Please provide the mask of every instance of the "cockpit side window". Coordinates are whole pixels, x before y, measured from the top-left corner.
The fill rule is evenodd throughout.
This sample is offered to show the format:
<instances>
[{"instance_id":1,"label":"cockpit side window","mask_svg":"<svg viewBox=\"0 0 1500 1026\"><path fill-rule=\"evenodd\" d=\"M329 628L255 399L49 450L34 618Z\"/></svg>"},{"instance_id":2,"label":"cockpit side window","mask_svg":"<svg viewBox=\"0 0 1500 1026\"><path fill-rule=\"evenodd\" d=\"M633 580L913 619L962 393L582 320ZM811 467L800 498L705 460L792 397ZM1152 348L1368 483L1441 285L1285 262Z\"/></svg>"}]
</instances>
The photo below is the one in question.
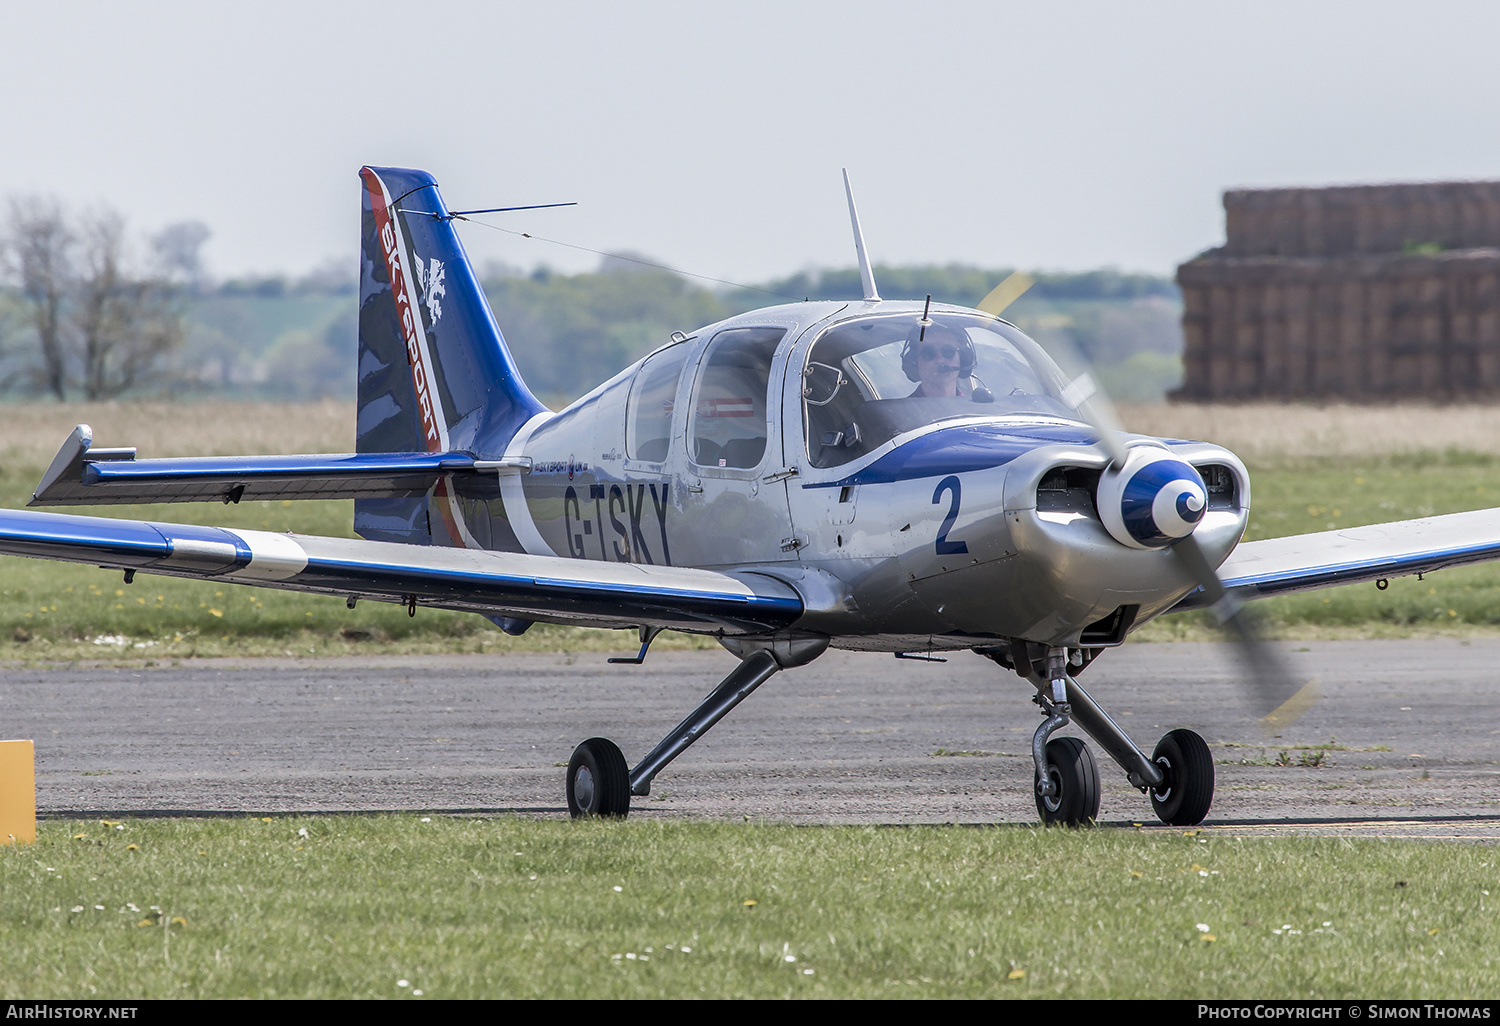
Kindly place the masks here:
<instances>
[{"instance_id":1,"label":"cockpit side window","mask_svg":"<svg viewBox=\"0 0 1500 1026\"><path fill-rule=\"evenodd\" d=\"M760 465L766 451L768 390L772 360L785 332L785 328L729 328L714 336L706 352L694 389L692 416L689 432L689 456L695 464L705 467L748 469Z\"/></svg>"},{"instance_id":2,"label":"cockpit side window","mask_svg":"<svg viewBox=\"0 0 1500 1026\"><path fill-rule=\"evenodd\" d=\"M654 462L664 461L668 454L675 403L680 376L689 351L689 345L679 343L649 356L639 369L632 384L627 409L626 449L631 458Z\"/></svg>"}]
</instances>

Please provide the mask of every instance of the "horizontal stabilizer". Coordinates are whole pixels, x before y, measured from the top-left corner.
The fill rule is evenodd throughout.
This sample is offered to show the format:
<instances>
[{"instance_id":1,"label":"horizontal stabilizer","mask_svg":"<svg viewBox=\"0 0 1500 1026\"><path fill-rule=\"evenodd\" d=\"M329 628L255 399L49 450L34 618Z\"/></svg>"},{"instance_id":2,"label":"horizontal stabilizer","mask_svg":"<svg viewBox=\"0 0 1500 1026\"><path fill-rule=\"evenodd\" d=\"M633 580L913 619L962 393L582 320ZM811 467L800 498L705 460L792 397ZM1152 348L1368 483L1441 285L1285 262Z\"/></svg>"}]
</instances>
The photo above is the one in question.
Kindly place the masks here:
<instances>
[{"instance_id":1,"label":"horizontal stabilizer","mask_svg":"<svg viewBox=\"0 0 1500 1026\"><path fill-rule=\"evenodd\" d=\"M1429 572L1449 567L1500 559L1500 508L1241 543L1217 572L1226 590L1243 600ZM1172 612L1201 608L1208 604L1201 589L1185 597Z\"/></svg>"},{"instance_id":2,"label":"horizontal stabilizer","mask_svg":"<svg viewBox=\"0 0 1500 1026\"><path fill-rule=\"evenodd\" d=\"M697 569L580 560L568 558L127 520L18 510L0 510L0 553L93 564L110 569L202 579L475 612L486 616L602 627L658 626L694 632L736 635L770 633L789 625L803 614L803 602L791 586L761 574L732 575Z\"/></svg>"},{"instance_id":3,"label":"horizontal stabilizer","mask_svg":"<svg viewBox=\"0 0 1500 1026\"><path fill-rule=\"evenodd\" d=\"M524 471L523 461L478 461L470 454L458 452L377 453L137 459L135 448L93 449L90 426L78 425L61 448L29 502L30 506L93 505L203 501L239 502L243 499L331 499L408 497L424 495L441 475Z\"/></svg>"}]
</instances>

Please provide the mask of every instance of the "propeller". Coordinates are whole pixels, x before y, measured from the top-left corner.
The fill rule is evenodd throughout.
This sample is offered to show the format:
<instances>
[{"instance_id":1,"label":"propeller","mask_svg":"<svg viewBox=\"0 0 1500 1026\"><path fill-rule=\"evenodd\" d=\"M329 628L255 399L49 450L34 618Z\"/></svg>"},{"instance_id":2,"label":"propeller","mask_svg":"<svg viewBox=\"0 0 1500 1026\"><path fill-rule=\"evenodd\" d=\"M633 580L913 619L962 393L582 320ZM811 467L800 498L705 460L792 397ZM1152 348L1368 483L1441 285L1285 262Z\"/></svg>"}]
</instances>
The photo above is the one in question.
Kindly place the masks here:
<instances>
[{"instance_id":1,"label":"propeller","mask_svg":"<svg viewBox=\"0 0 1500 1026\"><path fill-rule=\"evenodd\" d=\"M978 303L975 308L996 318L1035 283L1034 277L1017 270L1005 278Z\"/></svg>"},{"instance_id":2,"label":"propeller","mask_svg":"<svg viewBox=\"0 0 1500 1026\"><path fill-rule=\"evenodd\" d=\"M1263 712L1258 722L1269 735L1285 729L1307 712L1318 699L1317 681L1298 681L1276 649L1262 639L1254 614L1224 587L1193 531L1206 509L1206 491L1195 469L1154 448L1127 448L1125 433L1111 402L1094 379L1085 360L1070 343L1060 342L1047 346L1067 379L1060 396L1097 432L1100 446L1111 460L1100 483L1100 513L1113 537L1136 549L1169 547L1193 580L1199 584L1218 623L1234 642L1249 672L1248 688L1251 707ZM975 308L996 317L1035 283L1033 277L1017 271L1001 282Z\"/></svg>"}]
</instances>

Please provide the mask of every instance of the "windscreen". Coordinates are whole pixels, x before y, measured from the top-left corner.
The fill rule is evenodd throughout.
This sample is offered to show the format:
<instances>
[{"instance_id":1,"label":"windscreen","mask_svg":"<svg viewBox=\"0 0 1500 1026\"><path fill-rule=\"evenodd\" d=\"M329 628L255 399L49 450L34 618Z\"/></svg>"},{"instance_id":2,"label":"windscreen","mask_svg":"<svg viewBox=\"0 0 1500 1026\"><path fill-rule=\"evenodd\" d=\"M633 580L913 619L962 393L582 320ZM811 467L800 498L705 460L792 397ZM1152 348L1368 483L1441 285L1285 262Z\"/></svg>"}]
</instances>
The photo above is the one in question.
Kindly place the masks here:
<instances>
[{"instance_id":1,"label":"windscreen","mask_svg":"<svg viewBox=\"0 0 1500 1026\"><path fill-rule=\"evenodd\" d=\"M1059 398L1064 384L1061 372L1036 343L1010 325L981 315L935 314L925 320L914 314L861 318L838 325L824 333L811 348L803 372L804 413L810 460L818 467L838 466L869 452L898 434L946 419L1021 413L1077 420L1077 414Z\"/></svg>"}]
</instances>

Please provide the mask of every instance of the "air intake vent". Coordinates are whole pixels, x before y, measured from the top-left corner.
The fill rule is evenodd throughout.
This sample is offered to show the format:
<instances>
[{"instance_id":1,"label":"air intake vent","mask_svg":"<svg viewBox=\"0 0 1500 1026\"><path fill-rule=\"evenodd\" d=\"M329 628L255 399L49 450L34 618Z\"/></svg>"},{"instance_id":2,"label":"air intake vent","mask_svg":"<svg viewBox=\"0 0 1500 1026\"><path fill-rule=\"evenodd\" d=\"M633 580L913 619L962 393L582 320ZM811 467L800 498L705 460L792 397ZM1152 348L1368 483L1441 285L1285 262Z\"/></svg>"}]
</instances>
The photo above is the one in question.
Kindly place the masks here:
<instances>
[{"instance_id":1,"label":"air intake vent","mask_svg":"<svg viewBox=\"0 0 1500 1026\"><path fill-rule=\"evenodd\" d=\"M1132 604L1119 607L1111 614L1085 627L1079 637L1079 646L1088 647L1110 646L1121 644L1139 611L1139 605Z\"/></svg>"},{"instance_id":2,"label":"air intake vent","mask_svg":"<svg viewBox=\"0 0 1500 1026\"><path fill-rule=\"evenodd\" d=\"M1092 517L1097 516L1094 500L1094 494L1100 475L1099 469L1072 467L1056 467L1048 471L1043 477L1037 488L1037 510L1043 512L1077 512Z\"/></svg>"},{"instance_id":3,"label":"air intake vent","mask_svg":"<svg viewBox=\"0 0 1500 1026\"><path fill-rule=\"evenodd\" d=\"M1207 490L1208 508L1212 510L1238 509L1237 477L1229 467L1215 464L1196 467L1203 479Z\"/></svg>"}]
</instances>

